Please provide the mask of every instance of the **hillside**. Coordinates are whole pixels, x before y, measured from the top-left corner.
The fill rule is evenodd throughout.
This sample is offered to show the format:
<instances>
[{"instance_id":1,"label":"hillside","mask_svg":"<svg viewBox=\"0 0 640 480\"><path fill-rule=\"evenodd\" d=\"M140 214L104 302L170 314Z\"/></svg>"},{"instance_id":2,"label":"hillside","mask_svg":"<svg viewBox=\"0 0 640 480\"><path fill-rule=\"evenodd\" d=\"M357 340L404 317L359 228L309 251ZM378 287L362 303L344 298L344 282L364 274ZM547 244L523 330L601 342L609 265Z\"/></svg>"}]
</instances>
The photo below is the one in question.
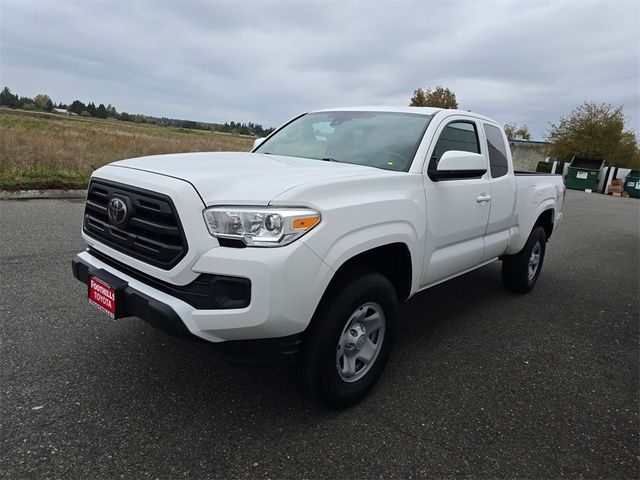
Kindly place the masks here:
<instances>
[{"instance_id":1,"label":"hillside","mask_svg":"<svg viewBox=\"0 0 640 480\"><path fill-rule=\"evenodd\" d=\"M204 151L249 151L253 141L251 137L196 130L140 124L110 120L90 119L43 113L30 112L0 108L0 189L11 190L49 188L84 188L93 169L117 160L139 156L167 153Z\"/></svg>"}]
</instances>

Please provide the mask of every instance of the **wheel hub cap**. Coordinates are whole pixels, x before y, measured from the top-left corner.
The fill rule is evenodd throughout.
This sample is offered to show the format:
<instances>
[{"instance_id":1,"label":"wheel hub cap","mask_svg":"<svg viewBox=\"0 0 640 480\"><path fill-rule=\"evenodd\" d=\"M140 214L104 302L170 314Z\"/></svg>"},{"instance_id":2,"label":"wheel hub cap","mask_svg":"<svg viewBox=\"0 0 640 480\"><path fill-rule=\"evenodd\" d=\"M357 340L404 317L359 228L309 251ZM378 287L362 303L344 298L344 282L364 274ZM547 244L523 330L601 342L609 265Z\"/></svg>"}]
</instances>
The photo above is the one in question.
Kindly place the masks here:
<instances>
[{"instance_id":1,"label":"wheel hub cap","mask_svg":"<svg viewBox=\"0 0 640 480\"><path fill-rule=\"evenodd\" d=\"M351 314L344 327L338 342L336 356L336 367L341 380L348 382L355 382L364 376L375 362L382 346L385 330L385 318L383 310L377 303L369 302L359 307Z\"/></svg>"},{"instance_id":2,"label":"wheel hub cap","mask_svg":"<svg viewBox=\"0 0 640 480\"><path fill-rule=\"evenodd\" d=\"M346 335L345 353L350 356L354 355L360 351L365 342L366 338L366 332L364 326L358 322L350 328Z\"/></svg>"},{"instance_id":3,"label":"wheel hub cap","mask_svg":"<svg viewBox=\"0 0 640 480\"><path fill-rule=\"evenodd\" d=\"M536 273L538 269L540 262L542 248L540 242L536 242L532 250L529 261L528 268L528 279L532 280Z\"/></svg>"}]
</instances>

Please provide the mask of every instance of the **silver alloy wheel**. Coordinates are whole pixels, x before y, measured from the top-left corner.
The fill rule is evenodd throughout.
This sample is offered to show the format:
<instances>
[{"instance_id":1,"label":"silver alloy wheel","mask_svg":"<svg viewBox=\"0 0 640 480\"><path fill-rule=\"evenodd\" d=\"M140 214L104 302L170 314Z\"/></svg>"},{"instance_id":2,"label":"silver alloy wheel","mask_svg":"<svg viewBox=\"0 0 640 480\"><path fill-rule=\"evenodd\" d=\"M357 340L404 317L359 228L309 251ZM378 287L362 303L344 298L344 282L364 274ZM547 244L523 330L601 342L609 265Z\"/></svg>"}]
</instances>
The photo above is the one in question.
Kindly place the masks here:
<instances>
[{"instance_id":1,"label":"silver alloy wheel","mask_svg":"<svg viewBox=\"0 0 640 480\"><path fill-rule=\"evenodd\" d=\"M356 309L351 315L347 321L339 339L336 356L336 368L341 379L346 382L354 382L365 376L375 362L380 352L384 339L386 320L382 307L374 302L367 302Z\"/></svg>"},{"instance_id":2,"label":"silver alloy wheel","mask_svg":"<svg viewBox=\"0 0 640 480\"><path fill-rule=\"evenodd\" d=\"M528 268L528 279L531 280L534 278L538 270L540 263L542 248L540 241L537 241L533 246L529 261Z\"/></svg>"}]
</instances>

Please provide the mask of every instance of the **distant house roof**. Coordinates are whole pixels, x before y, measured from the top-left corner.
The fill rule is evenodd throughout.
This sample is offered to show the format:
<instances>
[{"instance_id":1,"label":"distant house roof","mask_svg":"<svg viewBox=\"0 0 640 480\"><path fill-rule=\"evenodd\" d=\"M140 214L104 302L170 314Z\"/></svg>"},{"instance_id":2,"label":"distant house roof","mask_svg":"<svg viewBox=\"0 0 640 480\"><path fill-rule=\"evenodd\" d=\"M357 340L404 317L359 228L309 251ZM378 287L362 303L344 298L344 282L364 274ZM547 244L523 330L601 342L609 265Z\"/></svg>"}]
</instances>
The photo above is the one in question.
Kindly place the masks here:
<instances>
[{"instance_id":1,"label":"distant house roof","mask_svg":"<svg viewBox=\"0 0 640 480\"><path fill-rule=\"evenodd\" d=\"M57 108L53 108L52 111L54 113L67 114L68 116L69 112L65 109Z\"/></svg>"}]
</instances>

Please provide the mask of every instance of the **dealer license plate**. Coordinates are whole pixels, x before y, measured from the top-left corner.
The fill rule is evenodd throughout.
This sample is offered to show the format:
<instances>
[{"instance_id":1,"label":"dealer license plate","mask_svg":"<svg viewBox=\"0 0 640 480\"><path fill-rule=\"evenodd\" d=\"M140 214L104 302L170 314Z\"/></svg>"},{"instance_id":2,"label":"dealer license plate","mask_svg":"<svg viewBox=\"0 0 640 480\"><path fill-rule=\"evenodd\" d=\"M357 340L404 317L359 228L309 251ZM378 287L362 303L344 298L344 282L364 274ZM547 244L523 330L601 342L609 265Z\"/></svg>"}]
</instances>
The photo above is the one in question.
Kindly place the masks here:
<instances>
[{"instance_id":1,"label":"dealer license plate","mask_svg":"<svg viewBox=\"0 0 640 480\"><path fill-rule=\"evenodd\" d=\"M116 290L104 281L94 276L90 275L89 277L88 298L89 303L97 308L111 318L115 318L116 306Z\"/></svg>"}]
</instances>

